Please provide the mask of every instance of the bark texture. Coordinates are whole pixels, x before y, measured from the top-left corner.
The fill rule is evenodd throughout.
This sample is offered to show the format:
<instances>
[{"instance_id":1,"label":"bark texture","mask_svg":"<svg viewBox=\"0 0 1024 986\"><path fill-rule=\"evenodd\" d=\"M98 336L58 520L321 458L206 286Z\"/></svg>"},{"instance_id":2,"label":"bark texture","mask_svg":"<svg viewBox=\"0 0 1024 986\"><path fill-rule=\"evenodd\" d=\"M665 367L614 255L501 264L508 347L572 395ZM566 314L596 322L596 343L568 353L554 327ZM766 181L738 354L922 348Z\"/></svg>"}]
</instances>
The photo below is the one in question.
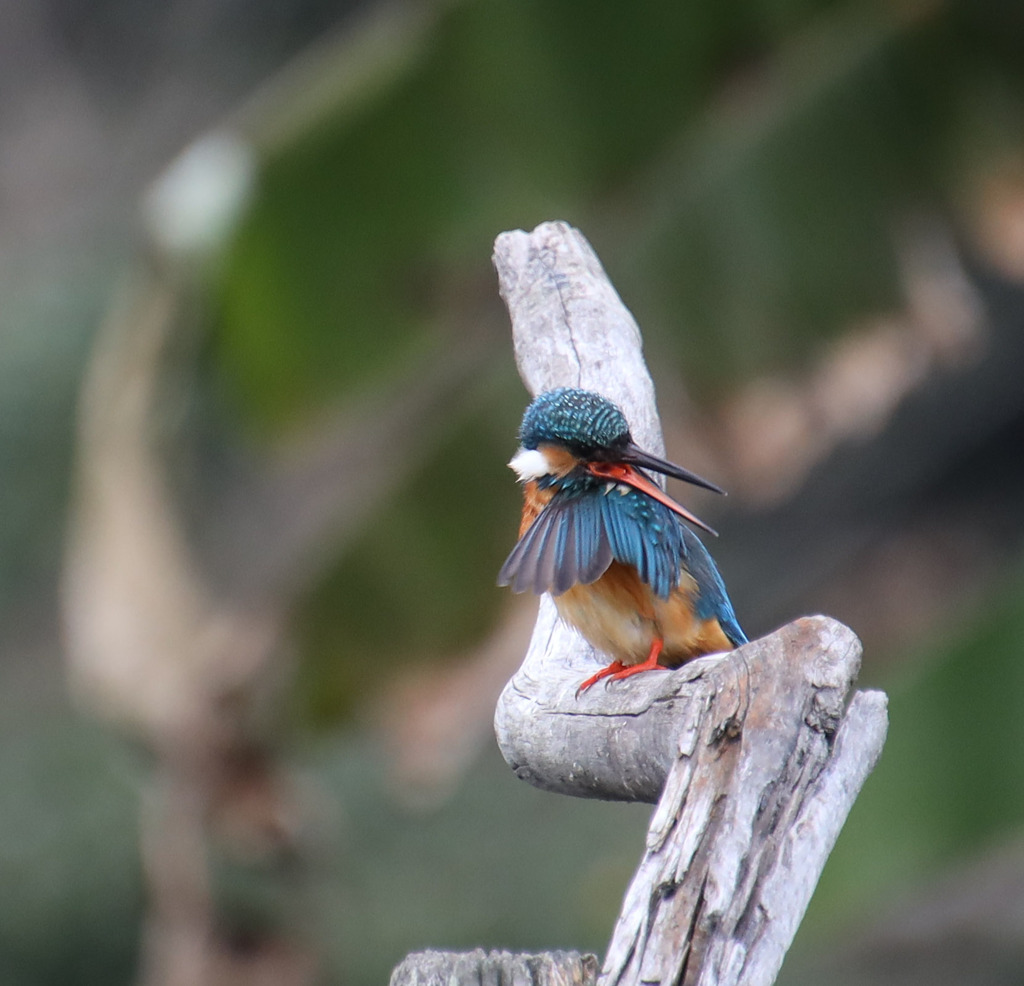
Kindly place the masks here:
<instances>
[{"instance_id":1,"label":"bark texture","mask_svg":"<svg viewBox=\"0 0 1024 986\"><path fill-rule=\"evenodd\" d=\"M598 981L601 986L769 986L773 983L841 826L883 747L887 725L886 698L881 692L858 692L846 703L860 666L861 643L850 629L825 616L801 618L728 654L704 657L673 671L647 673L576 695L577 686L607 661L558 618L552 600L544 596L525 661L501 694L494 719L499 746L518 776L541 788L577 796L656 803L642 861L627 892ZM532 232L503 233L496 242L494 261L512 321L517 364L531 394L568 384L602 392L621 406L639 445L661 454L663 444L651 380L643 360L639 331L582 234L563 223L545 223ZM411 956L397 969L391 985L586 982L587 960L552 958L549 979L533 979L536 957L476 952L461 956L428 952Z\"/></svg>"},{"instance_id":2,"label":"bark texture","mask_svg":"<svg viewBox=\"0 0 1024 986\"><path fill-rule=\"evenodd\" d=\"M606 660L558 619L550 598L544 596L526 659L499 699L495 720L499 746L518 776L544 789L578 796L656 802L643 859L626 897L600 977L603 986L637 986L641 983L770 985L776 976L832 846L862 784L880 755L887 726L885 695L875 692L857 693L847 709L847 697L860 668L861 645L852 631L827 617L805 617L728 654L702 658L671 672L646 674L575 696L578 684ZM512 322L518 367L531 394L567 384L597 390L620 404L640 445L660 454L664 445L639 331L582 234L563 223L545 223L529 234L518 231L499 236L493 257Z\"/></svg>"},{"instance_id":3,"label":"bark texture","mask_svg":"<svg viewBox=\"0 0 1024 986\"><path fill-rule=\"evenodd\" d=\"M597 959L594 955L560 951L532 954L477 950L467 953L428 951L410 954L392 973L390 986L594 986L597 975Z\"/></svg>"}]
</instances>

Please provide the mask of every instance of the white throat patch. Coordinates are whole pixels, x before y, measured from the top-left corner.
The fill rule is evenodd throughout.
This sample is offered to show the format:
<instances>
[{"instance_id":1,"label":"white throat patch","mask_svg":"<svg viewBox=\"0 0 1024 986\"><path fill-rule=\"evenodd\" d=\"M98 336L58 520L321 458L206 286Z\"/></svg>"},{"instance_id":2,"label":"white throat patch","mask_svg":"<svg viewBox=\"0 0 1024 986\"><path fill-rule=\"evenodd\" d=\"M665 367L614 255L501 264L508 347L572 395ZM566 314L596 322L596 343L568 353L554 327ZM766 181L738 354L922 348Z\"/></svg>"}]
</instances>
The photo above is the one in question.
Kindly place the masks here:
<instances>
[{"instance_id":1,"label":"white throat patch","mask_svg":"<svg viewBox=\"0 0 1024 986\"><path fill-rule=\"evenodd\" d=\"M509 468L513 469L517 475L518 480L523 483L538 479L553 472L551 467L545 455L539 449L520 449L508 464Z\"/></svg>"}]
</instances>

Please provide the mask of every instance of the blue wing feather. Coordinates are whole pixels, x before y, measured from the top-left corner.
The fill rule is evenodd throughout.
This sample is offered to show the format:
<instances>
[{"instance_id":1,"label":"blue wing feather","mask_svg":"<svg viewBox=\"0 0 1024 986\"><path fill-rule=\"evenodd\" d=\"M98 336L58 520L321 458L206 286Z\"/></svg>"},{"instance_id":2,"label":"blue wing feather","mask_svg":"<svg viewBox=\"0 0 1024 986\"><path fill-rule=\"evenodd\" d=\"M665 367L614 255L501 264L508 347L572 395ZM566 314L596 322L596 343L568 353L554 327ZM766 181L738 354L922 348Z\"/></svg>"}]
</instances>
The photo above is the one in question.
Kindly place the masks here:
<instances>
[{"instance_id":1,"label":"blue wing feather","mask_svg":"<svg viewBox=\"0 0 1024 986\"><path fill-rule=\"evenodd\" d=\"M697 616L701 619L716 618L729 640L738 646L748 640L739 625L722 579L712 558L699 538L667 507L638 491L614 489L601 497L603 515L616 561L635 566L642 578L660 598L667 598L678 584L682 570L689 572L697 587L695 602Z\"/></svg>"},{"instance_id":2,"label":"blue wing feather","mask_svg":"<svg viewBox=\"0 0 1024 986\"><path fill-rule=\"evenodd\" d=\"M580 492L556 494L516 544L499 573L498 585L509 585L516 592L529 591L559 595L576 584L590 584L602 576L613 560L634 566L644 582L663 600L678 586L682 570L688 571L697 586L695 606L699 619L716 618L726 636L736 645L746 642L717 567L701 541L671 510L637 490L600 487Z\"/></svg>"},{"instance_id":3,"label":"blue wing feather","mask_svg":"<svg viewBox=\"0 0 1024 986\"><path fill-rule=\"evenodd\" d=\"M613 560L613 552L595 494L568 498L559 496L552 499L517 543L503 565L498 578L498 585L508 585L516 592L531 590L538 594L545 592L560 595L575 584L590 584L602 576Z\"/></svg>"},{"instance_id":4,"label":"blue wing feather","mask_svg":"<svg viewBox=\"0 0 1024 986\"><path fill-rule=\"evenodd\" d=\"M699 538L685 526L680 524L686 550L686 566L699 589L695 602L696 615L701 619L716 618L727 638L736 646L746 643L748 639L739 624L723 581L715 563Z\"/></svg>"},{"instance_id":5,"label":"blue wing feather","mask_svg":"<svg viewBox=\"0 0 1024 986\"><path fill-rule=\"evenodd\" d=\"M559 510L555 508L554 514L557 528L554 578L548 584L548 590L555 595L560 595L573 585L579 583L579 568L577 546L580 534L576 529L576 511L568 509Z\"/></svg>"},{"instance_id":6,"label":"blue wing feather","mask_svg":"<svg viewBox=\"0 0 1024 986\"><path fill-rule=\"evenodd\" d=\"M516 544L503 565L498 578L498 585L509 585L513 591L518 593L530 590L537 592L546 591L544 587L537 588L544 580L544 573L548 566L541 561L549 544L553 519L545 509L537 518ZM553 566L558 567L552 559Z\"/></svg>"},{"instance_id":7,"label":"blue wing feather","mask_svg":"<svg viewBox=\"0 0 1024 986\"><path fill-rule=\"evenodd\" d=\"M637 491L631 490L624 492L615 489L601 496L603 518L608 528L616 561L635 566L641 578L660 598L667 598L678 583L680 574L686 559L685 545L682 539L682 526L668 508Z\"/></svg>"}]
</instances>

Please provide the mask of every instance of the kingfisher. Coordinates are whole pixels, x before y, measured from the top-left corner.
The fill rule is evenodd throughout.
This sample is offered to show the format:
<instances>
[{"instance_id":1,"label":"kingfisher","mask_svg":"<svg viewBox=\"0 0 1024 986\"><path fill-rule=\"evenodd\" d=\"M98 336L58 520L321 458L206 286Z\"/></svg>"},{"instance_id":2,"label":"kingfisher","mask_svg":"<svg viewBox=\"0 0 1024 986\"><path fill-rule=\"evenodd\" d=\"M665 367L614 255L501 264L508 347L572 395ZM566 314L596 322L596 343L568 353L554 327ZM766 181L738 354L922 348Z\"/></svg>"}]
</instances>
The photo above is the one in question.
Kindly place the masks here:
<instances>
[{"instance_id":1,"label":"kingfisher","mask_svg":"<svg viewBox=\"0 0 1024 986\"><path fill-rule=\"evenodd\" d=\"M683 521L714 534L713 530L667 494L642 470L651 470L722 494L720 487L683 468L647 452L634 444L625 415L615 403L593 391L563 387L540 394L526 409L519 432L520 448L509 463L523 486L524 500L519 538L500 571L498 585L509 585L514 592L551 593L560 618L577 629L594 647L613 660L578 687L578 695L602 679L620 680L642 671L677 666L697 656L730 650L747 641L716 565L702 543Z\"/></svg>"}]
</instances>

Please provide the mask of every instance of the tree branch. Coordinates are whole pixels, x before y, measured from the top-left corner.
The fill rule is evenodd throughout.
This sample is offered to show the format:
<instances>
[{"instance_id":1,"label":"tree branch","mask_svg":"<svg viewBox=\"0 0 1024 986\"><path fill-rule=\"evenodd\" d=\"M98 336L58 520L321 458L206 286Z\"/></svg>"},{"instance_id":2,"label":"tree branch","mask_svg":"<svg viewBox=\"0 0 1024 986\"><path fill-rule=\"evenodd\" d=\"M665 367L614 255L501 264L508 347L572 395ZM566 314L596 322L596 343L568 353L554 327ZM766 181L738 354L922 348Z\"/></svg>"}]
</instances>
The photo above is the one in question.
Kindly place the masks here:
<instances>
[{"instance_id":1,"label":"tree branch","mask_svg":"<svg viewBox=\"0 0 1024 986\"><path fill-rule=\"evenodd\" d=\"M518 776L546 790L585 797L656 802L643 859L627 893L598 982L599 986L771 986L840 829L883 746L887 726L886 697L880 692L858 692L844 713L845 700L860 668L861 645L851 630L829 617L805 617L728 654L705 657L668 673L649 673L576 695L577 685L594 671L600 659L578 634L559 621L551 599L544 595L526 659L499 698L494 721L500 748ZM564 223L545 223L530 234L518 231L497 238L494 261L513 325L517 363L528 388L534 394L557 386L576 385L601 392L622 406L637 442L656 453L663 448L651 381L642 357L640 332L582 235ZM480 951L466 955L423 953L411 956L396 970L391 984L472 986L484 982L581 982L558 961L549 980L524 975L531 956L486 956Z\"/></svg>"},{"instance_id":2,"label":"tree branch","mask_svg":"<svg viewBox=\"0 0 1024 986\"><path fill-rule=\"evenodd\" d=\"M426 951L411 954L391 972L390 986L491 986L496 983L511 986L594 986L597 973L597 960L593 955L559 951L528 954L503 951L486 952L481 948L468 953Z\"/></svg>"},{"instance_id":3,"label":"tree branch","mask_svg":"<svg viewBox=\"0 0 1024 986\"><path fill-rule=\"evenodd\" d=\"M827 617L806 617L731 653L703 658L672 672L645 675L575 696L577 686L601 661L577 633L560 622L549 597L544 596L525 662L503 691L494 718L500 748L517 775L546 790L588 797L659 802L650 826L646 854L628 892L600 978L602 986L665 983L770 985L774 980L848 810L881 752L887 724L885 695L858 692L844 718L844 704L860 666L860 643L850 629ZM640 332L582 235L564 223L546 223L530 234L517 231L497 238L494 261L512 320L517 362L528 389L534 394L563 384L601 391L621 406L639 443L658 453L663 447L651 381L642 357Z\"/></svg>"}]
</instances>

